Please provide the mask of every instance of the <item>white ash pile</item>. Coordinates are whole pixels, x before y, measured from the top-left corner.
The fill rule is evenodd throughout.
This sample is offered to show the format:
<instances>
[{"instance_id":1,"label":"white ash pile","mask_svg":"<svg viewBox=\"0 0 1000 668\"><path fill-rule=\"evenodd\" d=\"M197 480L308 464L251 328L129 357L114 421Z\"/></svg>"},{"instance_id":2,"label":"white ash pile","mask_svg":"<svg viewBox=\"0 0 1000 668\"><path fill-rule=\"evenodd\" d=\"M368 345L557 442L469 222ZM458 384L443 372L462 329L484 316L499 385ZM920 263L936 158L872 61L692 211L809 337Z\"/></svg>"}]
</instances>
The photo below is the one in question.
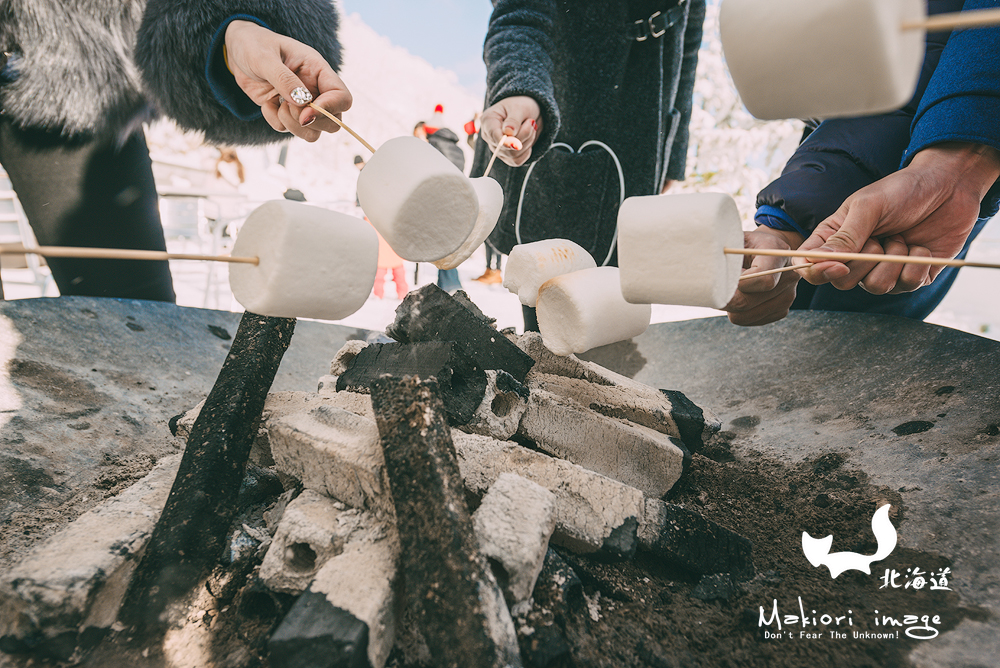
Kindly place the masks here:
<instances>
[{"instance_id":1,"label":"white ash pile","mask_svg":"<svg viewBox=\"0 0 1000 668\"><path fill-rule=\"evenodd\" d=\"M255 656L273 667L421 665L542 666L566 647L557 618L584 604L573 570L558 556L560 551L624 560L645 549L711 581L741 582L754 576L749 541L661 498L681 477L688 458L721 427L717 419L678 392L653 389L573 356L559 357L546 350L538 335L501 332L463 295L452 297L431 285L408 295L388 332L396 342L351 342L337 354L317 393L271 392L249 458L258 481L278 476L285 490L278 499L240 516L230 529L225 568L218 568L205 586L216 597L195 607L215 618L246 610L250 600L275 606L274 624L260 635ZM111 629L138 551L149 537L178 462L165 461L145 480L43 544L0 582L0 648L7 652L55 648L51 655L70 656L77 645ZM201 405L177 421L178 435L187 436L195 426ZM529 613L543 603L550 622L542 629L527 624ZM81 535L88 532L93 549L79 550ZM94 528L114 512L114 527ZM213 631L202 615L194 625Z\"/></svg>"}]
</instances>

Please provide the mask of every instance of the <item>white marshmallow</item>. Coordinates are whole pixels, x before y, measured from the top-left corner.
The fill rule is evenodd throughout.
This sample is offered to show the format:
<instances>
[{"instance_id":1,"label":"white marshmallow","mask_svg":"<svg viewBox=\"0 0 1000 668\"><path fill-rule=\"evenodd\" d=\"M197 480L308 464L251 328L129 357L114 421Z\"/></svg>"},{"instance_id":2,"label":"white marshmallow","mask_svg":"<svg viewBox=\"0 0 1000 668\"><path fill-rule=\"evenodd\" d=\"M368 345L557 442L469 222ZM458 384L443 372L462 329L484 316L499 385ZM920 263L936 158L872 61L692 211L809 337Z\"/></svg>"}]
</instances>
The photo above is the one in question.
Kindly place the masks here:
<instances>
[{"instance_id":1,"label":"white marshmallow","mask_svg":"<svg viewBox=\"0 0 1000 668\"><path fill-rule=\"evenodd\" d=\"M689 305L722 309L736 292L742 268L742 255L725 255L724 248L743 248L743 232L738 210L731 196L719 193L686 194L630 197L621 206L618 216L618 256L621 269L621 291L625 300L632 303Z\"/></svg>"},{"instance_id":2,"label":"white marshmallow","mask_svg":"<svg viewBox=\"0 0 1000 668\"><path fill-rule=\"evenodd\" d=\"M517 294L522 304L532 307L536 306L540 285L555 277L572 272L597 266L593 257L583 248L574 242L563 239L550 239L515 246L510 252L502 285L512 293Z\"/></svg>"},{"instance_id":3,"label":"white marshmallow","mask_svg":"<svg viewBox=\"0 0 1000 668\"><path fill-rule=\"evenodd\" d=\"M446 257L433 263L440 269L450 269L458 266L472 255L479 246L483 244L495 227L503 207L503 189L497 181L488 177L469 179L478 197L479 212L474 228L469 236L458 249Z\"/></svg>"},{"instance_id":4,"label":"white marshmallow","mask_svg":"<svg viewBox=\"0 0 1000 668\"><path fill-rule=\"evenodd\" d=\"M641 334L647 329L651 318L651 307L647 304L629 304L621 296L619 270L615 267L595 267L577 271L552 278L540 287L537 302L537 319L543 342L553 353L564 356L573 353L581 353L596 347L632 338Z\"/></svg>"},{"instance_id":5,"label":"white marshmallow","mask_svg":"<svg viewBox=\"0 0 1000 668\"><path fill-rule=\"evenodd\" d=\"M357 311L366 301L373 288L378 256L378 239L374 229L362 219L288 200L266 202L252 212L240 229L232 250L233 257L259 257L259 265L231 264L229 271L230 286L237 301L250 312L275 317L300 317L331 320L341 319Z\"/></svg>"},{"instance_id":6,"label":"white marshmallow","mask_svg":"<svg viewBox=\"0 0 1000 668\"><path fill-rule=\"evenodd\" d=\"M478 199L470 180L452 163L430 144L416 137L398 137L388 141L378 149L362 170L357 183L357 195L362 208L371 223L398 255L404 259L416 262L433 262L455 252L472 231L478 216Z\"/></svg>"},{"instance_id":7,"label":"white marshmallow","mask_svg":"<svg viewBox=\"0 0 1000 668\"><path fill-rule=\"evenodd\" d=\"M759 119L824 118L879 113L901 107L914 93L924 53L924 31L901 29L904 22L925 17L924 0L723 0L720 12L720 31L727 65L744 104Z\"/></svg>"}]
</instances>

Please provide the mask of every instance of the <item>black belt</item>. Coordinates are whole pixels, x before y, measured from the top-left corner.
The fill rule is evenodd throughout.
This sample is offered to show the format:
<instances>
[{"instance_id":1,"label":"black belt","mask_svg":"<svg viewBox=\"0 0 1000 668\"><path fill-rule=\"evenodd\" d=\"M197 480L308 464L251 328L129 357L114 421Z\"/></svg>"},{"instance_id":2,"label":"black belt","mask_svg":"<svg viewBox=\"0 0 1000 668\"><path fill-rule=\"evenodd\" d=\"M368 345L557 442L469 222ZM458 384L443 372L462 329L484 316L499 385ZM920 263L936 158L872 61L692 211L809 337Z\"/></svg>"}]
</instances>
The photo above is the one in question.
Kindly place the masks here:
<instances>
[{"instance_id":1,"label":"black belt","mask_svg":"<svg viewBox=\"0 0 1000 668\"><path fill-rule=\"evenodd\" d=\"M657 11L647 18L635 20L627 25L627 40L641 42L651 38L655 39L660 37L683 17L687 0L678 0L675 6L663 11Z\"/></svg>"}]
</instances>

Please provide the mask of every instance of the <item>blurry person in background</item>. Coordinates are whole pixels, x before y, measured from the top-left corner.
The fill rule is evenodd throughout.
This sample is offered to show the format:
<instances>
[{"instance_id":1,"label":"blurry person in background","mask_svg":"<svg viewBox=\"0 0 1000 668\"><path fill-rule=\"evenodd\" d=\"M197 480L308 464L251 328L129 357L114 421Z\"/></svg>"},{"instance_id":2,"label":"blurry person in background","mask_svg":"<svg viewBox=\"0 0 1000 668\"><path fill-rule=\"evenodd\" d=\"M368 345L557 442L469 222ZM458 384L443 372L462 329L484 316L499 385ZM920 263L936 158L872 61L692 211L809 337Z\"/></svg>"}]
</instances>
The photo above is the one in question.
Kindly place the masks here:
<instances>
[{"instance_id":1,"label":"blurry person in background","mask_svg":"<svg viewBox=\"0 0 1000 668\"><path fill-rule=\"evenodd\" d=\"M234 187L237 187L245 182L245 171L244 166L239 158L236 149L229 147L221 147L218 149L220 154L215 166L215 175L216 179L225 181Z\"/></svg>"},{"instance_id":2,"label":"blurry person in background","mask_svg":"<svg viewBox=\"0 0 1000 668\"><path fill-rule=\"evenodd\" d=\"M467 136L467 142L470 148L475 149L475 142L478 136L480 119L480 113L476 112L473 119L465 123L463 129Z\"/></svg>"},{"instance_id":3,"label":"blurry person in background","mask_svg":"<svg viewBox=\"0 0 1000 668\"><path fill-rule=\"evenodd\" d=\"M486 259L486 268L484 274L472 280L486 284L497 284L502 283L501 262L501 254L495 249L488 239L484 244ZM495 263L495 267L491 265Z\"/></svg>"},{"instance_id":4,"label":"blurry person in background","mask_svg":"<svg viewBox=\"0 0 1000 668\"><path fill-rule=\"evenodd\" d=\"M390 274L396 289L397 298L401 300L405 297L409 290L406 280L403 260L389 245L377 231L379 247L377 270L373 290L373 294L379 299L384 298L384 283L386 274Z\"/></svg>"}]
</instances>

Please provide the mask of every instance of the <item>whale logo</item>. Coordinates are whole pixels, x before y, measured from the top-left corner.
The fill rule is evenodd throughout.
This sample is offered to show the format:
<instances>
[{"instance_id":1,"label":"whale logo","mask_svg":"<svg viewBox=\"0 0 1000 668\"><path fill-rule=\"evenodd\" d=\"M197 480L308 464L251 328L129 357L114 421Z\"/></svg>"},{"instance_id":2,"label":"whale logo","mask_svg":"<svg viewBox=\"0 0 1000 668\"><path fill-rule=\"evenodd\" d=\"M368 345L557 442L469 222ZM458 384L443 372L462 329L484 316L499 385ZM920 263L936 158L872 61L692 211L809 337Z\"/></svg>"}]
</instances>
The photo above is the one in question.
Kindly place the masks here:
<instances>
[{"instance_id":1,"label":"whale logo","mask_svg":"<svg viewBox=\"0 0 1000 668\"><path fill-rule=\"evenodd\" d=\"M890 504L886 504L877 509L871 521L872 530L877 540L877 549L874 555L868 556L851 552L829 553L833 540L833 535L820 539L813 538L805 531L802 535L802 548L807 560L815 567L826 565L834 579L847 570L856 570L871 574L870 565L874 562L884 559L892 552L897 543L897 532L889 518Z\"/></svg>"}]
</instances>

